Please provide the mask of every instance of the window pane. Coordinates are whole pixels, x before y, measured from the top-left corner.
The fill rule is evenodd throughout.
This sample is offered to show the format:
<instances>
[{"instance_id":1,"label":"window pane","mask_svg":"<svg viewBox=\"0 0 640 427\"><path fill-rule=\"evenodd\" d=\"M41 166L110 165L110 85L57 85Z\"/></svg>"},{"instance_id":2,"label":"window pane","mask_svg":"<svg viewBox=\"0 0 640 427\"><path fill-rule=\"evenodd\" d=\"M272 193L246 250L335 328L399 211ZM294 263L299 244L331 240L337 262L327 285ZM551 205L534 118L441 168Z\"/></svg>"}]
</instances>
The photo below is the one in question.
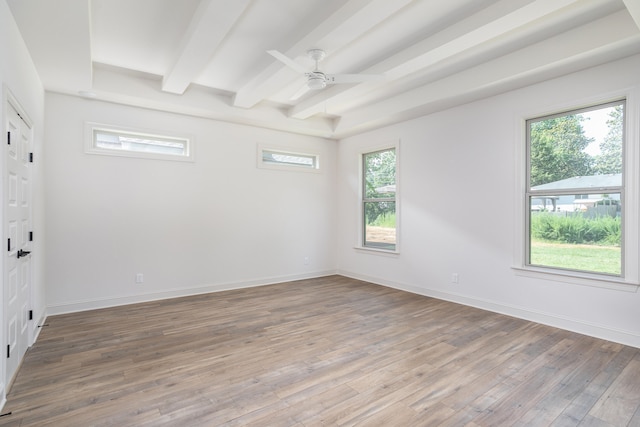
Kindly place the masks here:
<instances>
[{"instance_id":1,"label":"window pane","mask_svg":"<svg viewBox=\"0 0 640 427\"><path fill-rule=\"evenodd\" d=\"M396 167L396 154L395 149L387 150L365 154L363 157L364 175L364 195L365 199L377 199L382 198L391 199L395 199L396 185L395 173Z\"/></svg>"},{"instance_id":2,"label":"window pane","mask_svg":"<svg viewBox=\"0 0 640 427\"><path fill-rule=\"evenodd\" d=\"M316 158L318 157L314 155L310 155L263 150L262 153L262 161L266 163L274 164L298 166L310 168L317 168L317 163Z\"/></svg>"},{"instance_id":3,"label":"window pane","mask_svg":"<svg viewBox=\"0 0 640 427\"><path fill-rule=\"evenodd\" d=\"M622 175L623 113L623 104L621 103L578 113L537 120L529 122L530 164L530 189L541 189L543 185L564 181L565 189L569 184L580 185L580 182L571 182L572 179L597 175Z\"/></svg>"},{"instance_id":4,"label":"window pane","mask_svg":"<svg viewBox=\"0 0 640 427\"><path fill-rule=\"evenodd\" d=\"M621 238L622 234L622 209L620 193L609 194L589 193L590 194L549 196L537 195L530 197L530 231L530 265L561 268L566 269L620 275L622 268Z\"/></svg>"},{"instance_id":5,"label":"window pane","mask_svg":"<svg viewBox=\"0 0 640 427\"><path fill-rule=\"evenodd\" d=\"M188 156L188 144L187 140L181 139L175 139L167 137L161 137L105 131L96 129L94 132L94 144L95 148L123 151L146 153L164 154L180 156Z\"/></svg>"},{"instance_id":6,"label":"window pane","mask_svg":"<svg viewBox=\"0 0 640 427\"><path fill-rule=\"evenodd\" d=\"M364 202L365 229L364 238L364 246L390 250L395 250L396 246L396 217L395 202L383 201L377 202Z\"/></svg>"}]
</instances>

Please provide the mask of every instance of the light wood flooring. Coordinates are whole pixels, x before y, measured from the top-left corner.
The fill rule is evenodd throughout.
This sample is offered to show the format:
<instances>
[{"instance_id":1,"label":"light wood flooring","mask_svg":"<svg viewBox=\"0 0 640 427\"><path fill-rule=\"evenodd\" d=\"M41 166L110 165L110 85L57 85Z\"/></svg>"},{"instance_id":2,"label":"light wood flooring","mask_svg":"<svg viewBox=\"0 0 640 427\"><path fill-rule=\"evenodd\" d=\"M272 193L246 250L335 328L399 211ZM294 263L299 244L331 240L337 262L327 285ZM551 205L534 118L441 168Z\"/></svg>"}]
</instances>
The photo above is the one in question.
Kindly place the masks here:
<instances>
[{"instance_id":1,"label":"light wood flooring","mask_svg":"<svg viewBox=\"0 0 640 427\"><path fill-rule=\"evenodd\" d=\"M322 278L50 317L36 344L28 352L9 395L0 420L1 426L320 426L343 425L386 426L640 426L640 350L530 322L337 276Z\"/></svg>"}]
</instances>

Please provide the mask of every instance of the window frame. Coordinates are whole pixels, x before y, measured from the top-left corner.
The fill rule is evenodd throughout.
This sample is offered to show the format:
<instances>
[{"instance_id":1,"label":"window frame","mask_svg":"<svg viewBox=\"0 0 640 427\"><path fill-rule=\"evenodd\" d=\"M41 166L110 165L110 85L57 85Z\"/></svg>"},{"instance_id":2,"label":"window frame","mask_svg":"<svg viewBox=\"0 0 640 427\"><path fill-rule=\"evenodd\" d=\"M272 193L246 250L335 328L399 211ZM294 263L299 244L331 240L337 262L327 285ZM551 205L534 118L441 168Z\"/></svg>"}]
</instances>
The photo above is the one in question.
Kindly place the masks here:
<instances>
[{"instance_id":1,"label":"window frame","mask_svg":"<svg viewBox=\"0 0 640 427\"><path fill-rule=\"evenodd\" d=\"M624 110L623 119L622 159L625 159L626 143L625 127L626 115L626 99L622 99L613 101L539 117L532 118L526 120L526 198L527 202L525 224L527 229L525 244L525 266L573 272L577 272L614 277L624 277L625 258L624 243L625 217L624 213L625 203L625 188L624 184L625 172L624 161L623 163L621 184L617 186L587 187L576 187L552 190L546 189L540 190L531 187L531 124L547 120L589 112L608 107L622 105ZM621 241L621 270L620 274L607 273L588 270L578 270L566 267L533 264L531 260L531 208L530 204L532 199L541 198L545 196L554 197L577 195L589 195L597 192L604 194L619 194L622 205L621 226L622 230Z\"/></svg>"},{"instance_id":2,"label":"window frame","mask_svg":"<svg viewBox=\"0 0 640 427\"><path fill-rule=\"evenodd\" d=\"M85 122L85 153L110 156L136 158L141 159L164 160L188 162L195 162L194 140L193 136L180 135L172 132L160 131L152 131L145 129L103 124L92 122ZM96 144L96 136L99 131L112 134L117 134L129 137L154 138L162 140L184 142L186 154L175 154L113 149L98 147Z\"/></svg>"},{"instance_id":3,"label":"window frame","mask_svg":"<svg viewBox=\"0 0 640 427\"><path fill-rule=\"evenodd\" d=\"M366 251L383 255L389 255L396 256L400 254L400 151L400 146L399 142L372 147L358 152L358 172L359 178L358 211L358 226L357 241L355 245L355 249ZM394 198L396 223L395 226L395 248L391 249L369 246L365 245L366 232L365 203L369 202L384 201L391 201L383 199L374 199L366 198L365 188L366 182L364 163L365 155L386 151L394 149L396 154L395 165L395 181L396 189Z\"/></svg>"},{"instance_id":4,"label":"window frame","mask_svg":"<svg viewBox=\"0 0 640 427\"><path fill-rule=\"evenodd\" d=\"M300 151L300 150L263 144L258 144L257 149L257 167L263 169L279 170L284 171L302 172L321 173L321 163L320 154L309 152ZM268 162L264 161L264 152L276 153L284 155L306 157L310 157L314 159L312 167L290 163L284 163Z\"/></svg>"},{"instance_id":5,"label":"window frame","mask_svg":"<svg viewBox=\"0 0 640 427\"><path fill-rule=\"evenodd\" d=\"M638 104L640 100L640 86L597 97L593 97L569 104L557 105L544 111L533 111L517 113L516 139L520 141L516 148L516 195L519 202L516 207L516 224L517 229L515 233L512 270L518 276L631 292L637 292L640 286L640 265L638 258L640 251L640 231L638 223L640 216L640 188L639 177L640 163L638 141L640 130L640 122ZM623 226L621 244L622 262L620 275L557 268L529 264L529 200L528 196L529 174L529 157L528 120L560 116L581 111L589 111L599 106L617 103L624 100L625 104L622 186L625 194L621 194ZM576 193L573 188L570 193Z\"/></svg>"}]
</instances>

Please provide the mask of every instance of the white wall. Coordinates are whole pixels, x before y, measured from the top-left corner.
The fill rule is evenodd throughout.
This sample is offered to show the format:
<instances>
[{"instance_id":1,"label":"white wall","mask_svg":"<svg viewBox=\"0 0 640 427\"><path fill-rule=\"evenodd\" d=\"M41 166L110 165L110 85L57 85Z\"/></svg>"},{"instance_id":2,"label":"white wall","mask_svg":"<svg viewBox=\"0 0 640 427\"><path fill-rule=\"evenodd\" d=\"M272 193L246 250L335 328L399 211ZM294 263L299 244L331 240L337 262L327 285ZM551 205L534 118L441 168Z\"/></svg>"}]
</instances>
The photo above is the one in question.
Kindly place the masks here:
<instances>
[{"instance_id":1,"label":"white wall","mask_svg":"<svg viewBox=\"0 0 640 427\"><path fill-rule=\"evenodd\" d=\"M44 263L44 242L45 236L42 168L43 162L44 108L44 91L28 51L24 43L8 6L4 0L0 0L0 83L2 94L2 100L0 104L0 112L2 135L6 135L4 118L7 98L11 96L19 103L34 127L34 152L36 156L36 163L32 166L33 196L33 227L36 239L33 243L32 252L32 299L35 322L32 323L32 331L36 330L37 323L45 314L45 293L43 277ZM3 304L0 304L0 339L5 343L4 330L5 332ZM4 363L2 363L2 370L0 377L0 399L4 399ZM4 177L4 158L0 157L0 176ZM2 188L4 188L4 179L2 179Z\"/></svg>"},{"instance_id":2,"label":"white wall","mask_svg":"<svg viewBox=\"0 0 640 427\"><path fill-rule=\"evenodd\" d=\"M336 188L336 141L302 136L48 93L46 99L47 162L46 167L47 247L47 301L49 314L159 298L335 273L336 210L333 201ZM146 129L158 133L166 132L195 136L195 163L103 156L84 153L84 121ZM255 167L258 143L321 154L322 173L265 170ZM136 273L144 273L144 284L134 284Z\"/></svg>"},{"instance_id":3,"label":"white wall","mask_svg":"<svg viewBox=\"0 0 640 427\"><path fill-rule=\"evenodd\" d=\"M513 268L517 228L516 218L519 201L516 190L517 146L522 143L524 114L544 114L559 108L580 107L581 103L597 99L605 100L612 94L640 85L640 55L627 59L491 98L343 140L339 143L339 189L338 269L342 274L538 321L640 347L640 294L519 276ZM383 256L354 249L358 232L358 153L387 142L400 140L400 256ZM459 273L459 284L451 284L451 275ZM637 95L631 108L637 113L639 107ZM638 259L627 259L637 267ZM638 140L628 142L638 146Z\"/></svg>"}]
</instances>

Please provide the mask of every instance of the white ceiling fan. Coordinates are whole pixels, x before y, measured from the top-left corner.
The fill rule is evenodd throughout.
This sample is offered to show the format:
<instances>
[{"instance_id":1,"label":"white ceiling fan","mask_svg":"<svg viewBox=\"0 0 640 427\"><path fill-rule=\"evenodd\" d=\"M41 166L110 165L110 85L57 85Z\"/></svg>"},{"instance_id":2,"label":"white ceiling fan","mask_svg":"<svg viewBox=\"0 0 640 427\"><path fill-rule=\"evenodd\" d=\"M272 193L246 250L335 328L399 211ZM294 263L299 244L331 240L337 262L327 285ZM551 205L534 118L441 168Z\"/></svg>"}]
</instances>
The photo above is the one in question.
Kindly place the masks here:
<instances>
[{"instance_id":1,"label":"white ceiling fan","mask_svg":"<svg viewBox=\"0 0 640 427\"><path fill-rule=\"evenodd\" d=\"M383 75L357 74L327 74L320 70L318 64L327 55L323 49L313 48L307 51L307 56L315 62L315 68L311 72L287 56L276 50L267 50L269 54L294 70L304 74L307 78L307 83L296 93L290 98L293 100L297 99L309 90L319 90L323 89L328 85L348 83L359 83L383 79Z\"/></svg>"}]
</instances>

